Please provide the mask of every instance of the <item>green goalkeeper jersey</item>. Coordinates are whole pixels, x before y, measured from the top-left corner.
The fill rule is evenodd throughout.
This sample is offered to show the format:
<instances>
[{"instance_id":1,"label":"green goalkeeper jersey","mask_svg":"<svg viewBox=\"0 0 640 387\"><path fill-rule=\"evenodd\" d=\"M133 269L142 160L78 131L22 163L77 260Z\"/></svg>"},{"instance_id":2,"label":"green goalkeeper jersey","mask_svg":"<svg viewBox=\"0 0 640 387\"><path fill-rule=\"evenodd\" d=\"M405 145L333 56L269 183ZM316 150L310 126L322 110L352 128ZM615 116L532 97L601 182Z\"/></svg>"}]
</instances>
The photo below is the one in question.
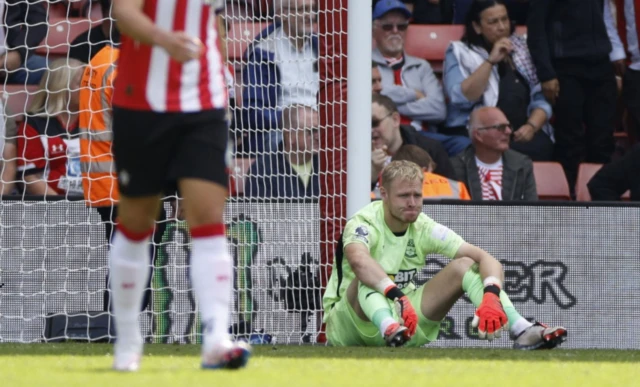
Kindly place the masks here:
<instances>
[{"instance_id":1,"label":"green goalkeeper jersey","mask_svg":"<svg viewBox=\"0 0 640 387\"><path fill-rule=\"evenodd\" d=\"M433 253L442 255L452 259L464 241L459 235L422 213L418 217L402 236L396 236L387 226L384 220L383 201L375 201L362 209L349 219L344 229L337 248L333 264L332 273L323 298L323 307L326 312L344 296L349 284L356 278L344 254L344 248L348 245L354 243L360 243L367 247L372 258L376 260L399 288L405 291L414 289L413 278L424 266L426 255Z\"/></svg>"}]
</instances>

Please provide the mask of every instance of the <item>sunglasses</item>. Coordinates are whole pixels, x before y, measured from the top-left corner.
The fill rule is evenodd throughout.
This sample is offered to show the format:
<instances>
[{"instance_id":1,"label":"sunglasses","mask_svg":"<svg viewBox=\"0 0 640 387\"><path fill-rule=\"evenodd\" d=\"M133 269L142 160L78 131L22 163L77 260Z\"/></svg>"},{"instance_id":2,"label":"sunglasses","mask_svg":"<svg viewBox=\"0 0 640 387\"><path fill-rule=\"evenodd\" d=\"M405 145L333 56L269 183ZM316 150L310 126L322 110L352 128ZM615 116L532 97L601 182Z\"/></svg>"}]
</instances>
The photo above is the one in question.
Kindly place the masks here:
<instances>
[{"instance_id":1,"label":"sunglasses","mask_svg":"<svg viewBox=\"0 0 640 387\"><path fill-rule=\"evenodd\" d=\"M374 128L378 127L381 123L383 121L387 118L391 116L393 113L393 112L388 114L387 115L380 119L374 118L372 118L372 128Z\"/></svg>"},{"instance_id":2,"label":"sunglasses","mask_svg":"<svg viewBox=\"0 0 640 387\"><path fill-rule=\"evenodd\" d=\"M386 24L381 24L380 26L384 31L388 32L392 31L395 27L399 31L405 31L408 29L409 23L401 23L397 24L389 23L384 23Z\"/></svg>"},{"instance_id":3,"label":"sunglasses","mask_svg":"<svg viewBox=\"0 0 640 387\"><path fill-rule=\"evenodd\" d=\"M508 130L506 129L511 129L511 124L507 123L503 123L505 124L499 124L491 126L481 127L476 128L476 130L487 130L494 129L500 132L504 133Z\"/></svg>"}]
</instances>

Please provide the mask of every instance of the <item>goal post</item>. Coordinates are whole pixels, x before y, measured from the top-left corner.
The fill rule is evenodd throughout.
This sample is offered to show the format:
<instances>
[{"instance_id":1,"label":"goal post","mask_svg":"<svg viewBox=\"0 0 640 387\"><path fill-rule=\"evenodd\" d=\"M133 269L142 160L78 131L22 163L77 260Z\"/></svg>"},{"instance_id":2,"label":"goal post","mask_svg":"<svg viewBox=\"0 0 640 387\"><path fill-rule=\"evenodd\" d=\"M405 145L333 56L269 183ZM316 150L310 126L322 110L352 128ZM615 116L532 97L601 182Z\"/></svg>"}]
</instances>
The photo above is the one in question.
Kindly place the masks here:
<instances>
[{"instance_id":1,"label":"goal post","mask_svg":"<svg viewBox=\"0 0 640 387\"><path fill-rule=\"evenodd\" d=\"M231 131L236 141L255 135L265 143L279 139L279 148L246 149L233 143L230 166L230 196L225 216L230 251L234 259L234 292L230 332L261 342L294 343L321 343L321 296L330 272L336 242L349 213L368 201L369 158L370 78L370 1L324 0L284 0L262 1L228 0L224 12L228 35L228 87L234 103L230 106ZM112 340L114 335L109 318L107 279L109 243L105 236L105 224L96 209L88 206L78 193L44 197L26 192L23 172L13 176L0 208L0 342L29 342L72 339ZM148 341L162 343L198 343L200 327L188 273L190 242L187 224L179 218L171 202L174 197L167 197L164 206L165 218L154 244L154 260L148 294L149 302L140 319L141 329ZM273 153L284 150L286 158L304 153L301 142L286 147L283 141L292 141L282 124L305 129L311 125L287 107L309 103L296 97L315 89L311 106L318 116L317 135L315 171L318 189L304 195L284 195L273 198L251 196L259 174L267 174L264 167L273 167ZM46 3L47 34L33 52L42 57L47 65L68 57L74 38L108 20L97 2L87 1L64 8ZM297 63L278 54L257 59L250 54L260 45L261 54L283 48L283 34L269 35L269 28L282 24L282 18L288 18L293 30L315 18L316 56L304 47ZM31 114L28 109L35 96L43 93L36 84L13 83L5 79L2 88L3 101L20 127ZM40 156L44 170L27 184L43 184L54 163L46 152ZM316 79L303 79L299 85L291 76L297 65L302 70L312 62ZM258 73L268 67L279 67L278 84L268 85L270 73ZM348 69L348 46L359 50L356 66ZM290 116L277 118L274 128L264 123L268 114L283 114L284 110ZM3 171L26 154L20 152L3 161ZM25 134L2 134L6 144ZM58 135L44 134L42 142L54 141ZM276 181L277 188L286 190L288 182ZM69 80L62 92L76 90ZM358 10L356 19L347 10ZM37 27L26 24L22 27L33 30ZM346 176L353 176L355 184L351 184ZM76 135L63 135L65 141ZM348 98L354 98L352 110ZM63 105L71 114L71 105ZM354 35L348 38L348 28ZM359 114L349 116L351 110Z\"/></svg>"}]
</instances>

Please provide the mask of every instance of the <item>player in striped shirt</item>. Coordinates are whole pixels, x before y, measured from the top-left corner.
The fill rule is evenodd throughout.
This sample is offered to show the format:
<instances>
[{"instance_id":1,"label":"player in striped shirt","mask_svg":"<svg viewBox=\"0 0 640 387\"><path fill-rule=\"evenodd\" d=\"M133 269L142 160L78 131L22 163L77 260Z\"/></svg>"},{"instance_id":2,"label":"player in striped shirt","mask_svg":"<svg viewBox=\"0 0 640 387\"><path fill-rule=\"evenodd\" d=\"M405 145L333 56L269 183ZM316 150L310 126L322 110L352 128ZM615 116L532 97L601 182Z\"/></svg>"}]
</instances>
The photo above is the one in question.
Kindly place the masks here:
<instances>
[{"instance_id":1,"label":"player in striped shirt","mask_svg":"<svg viewBox=\"0 0 640 387\"><path fill-rule=\"evenodd\" d=\"M191 263L191 277L203 324L202 368L239 368L246 364L250 351L248 344L231 342L228 336L230 298L232 291L232 260L228 251L223 218L228 179L225 162L228 132L225 116L227 105L227 89L224 77L223 46L217 12L224 7L224 0L113 0L113 13L122 35L113 100L113 149L121 195L117 229L110 252L111 283L117 340L115 347L114 369L122 371L136 371L139 367L143 344L137 321L150 260L148 245L162 194L179 188L192 238Z\"/></svg>"}]
</instances>

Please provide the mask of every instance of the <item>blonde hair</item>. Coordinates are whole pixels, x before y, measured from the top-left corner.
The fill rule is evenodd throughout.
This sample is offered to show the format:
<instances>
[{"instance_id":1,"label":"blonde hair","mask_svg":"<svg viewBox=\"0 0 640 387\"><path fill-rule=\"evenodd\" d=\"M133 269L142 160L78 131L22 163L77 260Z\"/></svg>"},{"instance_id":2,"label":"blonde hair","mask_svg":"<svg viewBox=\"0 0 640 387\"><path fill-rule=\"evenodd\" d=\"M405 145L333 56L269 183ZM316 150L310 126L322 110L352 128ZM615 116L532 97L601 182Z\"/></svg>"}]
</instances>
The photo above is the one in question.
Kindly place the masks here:
<instances>
[{"instance_id":1,"label":"blonde hair","mask_svg":"<svg viewBox=\"0 0 640 387\"><path fill-rule=\"evenodd\" d=\"M60 58L49 63L48 68L38 85L38 89L27 111L29 113L35 115L49 115L54 116L69 110L69 103L72 90L71 89L73 81L81 76L85 68L85 64L75 59L69 58Z\"/></svg>"},{"instance_id":2,"label":"blonde hair","mask_svg":"<svg viewBox=\"0 0 640 387\"><path fill-rule=\"evenodd\" d=\"M384 168L382 172L382 186L388 190L393 181L397 179L402 179L412 181L423 181L424 178L424 174L420 166L413 162L404 160L397 161L393 161Z\"/></svg>"}]
</instances>

